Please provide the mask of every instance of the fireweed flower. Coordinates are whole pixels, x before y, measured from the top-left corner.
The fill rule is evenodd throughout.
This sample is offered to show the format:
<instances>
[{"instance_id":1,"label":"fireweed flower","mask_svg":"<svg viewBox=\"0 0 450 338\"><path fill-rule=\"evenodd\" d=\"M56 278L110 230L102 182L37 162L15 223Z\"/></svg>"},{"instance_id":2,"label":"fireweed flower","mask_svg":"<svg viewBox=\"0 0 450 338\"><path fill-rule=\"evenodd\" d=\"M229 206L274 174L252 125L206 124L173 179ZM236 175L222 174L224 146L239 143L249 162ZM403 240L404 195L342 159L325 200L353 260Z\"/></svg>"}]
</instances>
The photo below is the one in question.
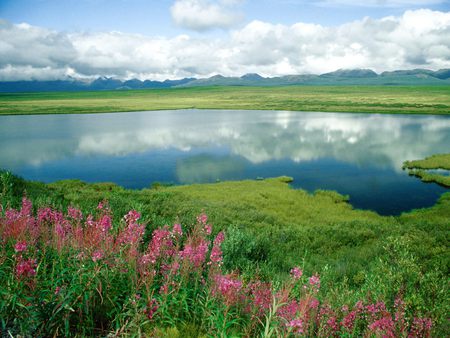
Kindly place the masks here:
<instances>
[{"instance_id":1,"label":"fireweed flower","mask_svg":"<svg viewBox=\"0 0 450 338\"><path fill-rule=\"evenodd\" d=\"M148 319L152 320L154 316L157 311L159 306L158 305L157 300L153 298L147 306L146 311L145 309L145 314L146 314Z\"/></svg>"},{"instance_id":2,"label":"fireweed flower","mask_svg":"<svg viewBox=\"0 0 450 338\"><path fill-rule=\"evenodd\" d=\"M287 323L287 326L291 329L293 333L298 334L302 334L303 332L303 323L301 319L294 319Z\"/></svg>"},{"instance_id":3,"label":"fireweed flower","mask_svg":"<svg viewBox=\"0 0 450 338\"><path fill-rule=\"evenodd\" d=\"M292 268L290 272L292 277L296 280L300 279L302 276L303 272L299 267L295 267L293 268Z\"/></svg>"},{"instance_id":4,"label":"fireweed flower","mask_svg":"<svg viewBox=\"0 0 450 338\"><path fill-rule=\"evenodd\" d=\"M20 241L15 244L14 249L17 252L22 252L26 250L27 248L27 243L24 241Z\"/></svg>"},{"instance_id":5,"label":"fireweed flower","mask_svg":"<svg viewBox=\"0 0 450 338\"><path fill-rule=\"evenodd\" d=\"M214 296L221 296L226 304L228 306L232 305L238 302L240 292L242 288L242 281L235 279L230 275L221 275L219 274L214 277L215 286L214 284L213 293Z\"/></svg>"},{"instance_id":6,"label":"fireweed flower","mask_svg":"<svg viewBox=\"0 0 450 338\"><path fill-rule=\"evenodd\" d=\"M92 260L95 262L102 259L104 256L104 254L102 250L99 250L95 251L92 255Z\"/></svg>"},{"instance_id":7,"label":"fireweed flower","mask_svg":"<svg viewBox=\"0 0 450 338\"><path fill-rule=\"evenodd\" d=\"M314 292L318 292L320 288L320 277L318 275L314 275L309 278L309 283L312 288Z\"/></svg>"},{"instance_id":8,"label":"fireweed flower","mask_svg":"<svg viewBox=\"0 0 450 338\"><path fill-rule=\"evenodd\" d=\"M183 234L182 229L180 224L176 223L173 227L172 234L175 236L181 237Z\"/></svg>"},{"instance_id":9,"label":"fireweed flower","mask_svg":"<svg viewBox=\"0 0 450 338\"><path fill-rule=\"evenodd\" d=\"M219 232L219 233L214 240L213 248L212 248L210 256L210 262L207 264L216 264L220 266L223 258L222 255L221 245L225 238L223 232Z\"/></svg>"},{"instance_id":10,"label":"fireweed flower","mask_svg":"<svg viewBox=\"0 0 450 338\"><path fill-rule=\"evenodd\" d=\"M202 213L201 215L197 216L197 222L200 224L206 225L206 224L208 220L208 218L206 214Z\"/></svg>"},{"instance_id":11,"label":"fireweed flower","mask_svg":"<svg viewBox=\"0 0 450 338\"><path fill-rule=\"evenodd\" d=\"M21 255L20 257L19 255L18 260L16 267L16 277L19 279L25 277L31 277L37 274L35 269L37 265L36 260L37 259L30 259L24 260Z\"/></svg>"},{"instance_id":12,"label":"fireweed flower","mask_svg":"<svg viewBox=\"0 0 450 338\"><path fill-rule=\"evenodd\" d=\"M69 205L67 215L71 218L75 220L79 221L83 218L83 214L82 214L81 210L78 209L70 206Z\"/></svg>"}]
</instances>

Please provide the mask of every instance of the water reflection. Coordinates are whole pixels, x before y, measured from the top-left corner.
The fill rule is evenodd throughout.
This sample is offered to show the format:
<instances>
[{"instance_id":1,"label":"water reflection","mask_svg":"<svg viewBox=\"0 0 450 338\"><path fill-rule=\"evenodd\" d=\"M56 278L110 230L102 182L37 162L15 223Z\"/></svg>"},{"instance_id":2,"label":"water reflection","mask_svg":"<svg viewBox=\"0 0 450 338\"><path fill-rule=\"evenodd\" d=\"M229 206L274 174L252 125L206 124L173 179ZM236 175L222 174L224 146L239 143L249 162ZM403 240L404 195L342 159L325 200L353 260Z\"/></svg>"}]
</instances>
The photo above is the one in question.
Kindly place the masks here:
<instances>
[{"instance_id":1,"label":"water reflection","mask_svg":"<svg viewBox=\"0 0 450 338\"><path fill-rule=\"evenodd\" d=\"M403 160L421 158L430 154L447 151L450 143L450 118L437 116L405 116L283 112L189 111L168 111L123 114L9 117L1 117L0 132L0 164L13 169L25 165L38 165L66 157L103 155L120 156L136 153L173 148L185 152L198 148L228 147L232 154L240 156L255 164L273 160L288 159L299 162L328 157L355 164L367 164L400 170ZM25 119L32 120L22 124Z\"/></svg>"},{"instance_id":2,"label":"water reflection","mask_svg":"<svg viewBox=\"0 0 450 338\"><path fill-rule=\"evenodd\" d=\"M300 179L299 186L312 190L316 188L335 189L343 193L350 193L353 201L358 204L358 196L371 187L378 190L380 186L408 184L409 193L426 196L423 190L409 190L418 180L409 179L401 170L402 161L422 158L432 154L447 152L450 141L450 118L445 116L381 115L358 114L306 113L278 111L231 111L182 110L168 111L88 115L0 116L0 168L9 169L28 178L49 181L65 178L80 178L88 181L101 180L113 181L128 187L137 188L147 186L154 181L168 181L176 183L211 182L217 180L252 178L263 176L290 175ZM437 197L440 191L433 190L434 201ZM379 193L392 193L382 188Z\"/></svg>"}]
</instances>

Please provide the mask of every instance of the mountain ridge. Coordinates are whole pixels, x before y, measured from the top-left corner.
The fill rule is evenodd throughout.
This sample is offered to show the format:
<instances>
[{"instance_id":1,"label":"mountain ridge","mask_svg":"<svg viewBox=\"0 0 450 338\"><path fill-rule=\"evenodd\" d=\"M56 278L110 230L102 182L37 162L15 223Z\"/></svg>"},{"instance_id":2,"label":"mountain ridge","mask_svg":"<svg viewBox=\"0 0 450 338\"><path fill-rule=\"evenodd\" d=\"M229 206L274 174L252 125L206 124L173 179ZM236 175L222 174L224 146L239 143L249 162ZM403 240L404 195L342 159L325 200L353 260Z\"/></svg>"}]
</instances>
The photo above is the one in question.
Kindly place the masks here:
<instances>
[{"instance_id":1,"label":"mountain ridge","mask_svg":"<svg viewBox=\"0 0 450 338\"><path fill-rule=\"evenodd\" d=\"M312 74L289 75L273 77L264 77L256 73L248 73L238 77L226 77L220 74L205 78L186 78L175 80L156 81L147 79L143 81L138 79L121 80L110 77L99 77L90 82L70 78L63 80L40 81L36 80L26 81L6 81L0 82L0 92L44 92L69 91L129 90L138 89L153 89L208 86L278 86L301 85L450 85L450 69L442 69L435 71L424 69L386 71L379 74L370 69L337 69L339 70L318 75Z\"/></svg>"}]
</instances>

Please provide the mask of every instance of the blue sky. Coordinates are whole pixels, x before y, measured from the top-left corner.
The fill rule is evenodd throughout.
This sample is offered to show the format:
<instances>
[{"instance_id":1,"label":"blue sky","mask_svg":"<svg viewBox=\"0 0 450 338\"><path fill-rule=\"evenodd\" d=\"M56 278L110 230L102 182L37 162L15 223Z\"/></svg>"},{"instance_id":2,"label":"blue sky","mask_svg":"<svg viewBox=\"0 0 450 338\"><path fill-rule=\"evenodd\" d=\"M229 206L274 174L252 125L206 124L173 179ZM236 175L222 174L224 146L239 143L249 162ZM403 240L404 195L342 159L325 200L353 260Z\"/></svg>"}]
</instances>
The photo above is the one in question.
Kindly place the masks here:
<instances>
[{"instance_id":1,"label":"blue sky","mask_svg":"<svg viewBox=\"0 0 450 338\"><path fill-rule=\"evenodd\" d=\"M205 77L220 73L224 75L241 75L251 71L267 76L331 71L340 68L370 68L376 71L416 68L450 68L450 0L367 0L363 1L335 0L126 0L0 0L0 80L27 79L51 79L68 77L93 78L97 76L130 77L160 79L196 76Z\"/></svg>"},{"instance_id":2,"label":"blue sky","mask_svg":"<svg viewBox=\"0 0 450 338\"><path fill-rule=\"evenodd\" d=\"M171 16L170 7L174 5L174 0L21 0L0 0L0 17L14 23L26 23L62 31L109 31L114 30L130 33L138 33L146 35L156 35L171 36L185 32L185 29L174 24ZM450 11L450 0L403 0L396 1L380 0L352 1L344 0L338 1L272 0L247 0L245 1L236 1L234 8L243 14L241 25L256 19L276 24L284 24L289 25L299 22L320 24L326 26L334 26L366 17L379 18L393 15L398 16L408 9L426 8L439 11Z\"/></svg>"}]
</instances>

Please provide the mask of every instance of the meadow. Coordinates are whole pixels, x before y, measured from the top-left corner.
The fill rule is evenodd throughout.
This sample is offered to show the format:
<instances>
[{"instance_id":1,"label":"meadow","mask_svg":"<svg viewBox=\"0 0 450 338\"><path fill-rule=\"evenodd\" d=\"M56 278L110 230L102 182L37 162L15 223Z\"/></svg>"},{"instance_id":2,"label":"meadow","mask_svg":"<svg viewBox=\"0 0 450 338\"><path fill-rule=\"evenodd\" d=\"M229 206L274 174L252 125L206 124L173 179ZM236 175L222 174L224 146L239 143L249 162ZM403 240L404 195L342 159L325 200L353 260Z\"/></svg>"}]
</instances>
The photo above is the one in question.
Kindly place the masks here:
<instances>
[{"instance_id":1,"label":"meadow","mask_svg":"<svg viewBox=\"0 0 450 338\"><path fill-rule=\"evenodd\" d=\"M140 90L106 91L58 93L28 93L0 94L0 114L55 114L116 112L196 108L201 109L278 110L302 111L341 112L427 114L450 114L450 86L444 86L296 86L274 87L244 87L231 86L215 87L204 87Z\"/></svg>"},{"instance_id":2,"label":"meadow","mask_svg":"<svg viewBox=\"0 0 450 338\"><path fill-rule=\"evenodd\" d=\"M450 216L450 194L444 194L434 207L410 212L394 217L384 217L370 211L354 210L347 202L347 198L332 191L317 191L312 194L288 187L289 177L196 185L167 187L160 185L141 190L128 190L111 183L88 184L77 180L62 181L50 184L26 181L2 171L0 185L2 209L0 220L1 260L0 274L2 278L0 305L2 331L11 334L83 336L87 335L184 337L211 336L235 337L244 336L348 336L409 336L413 337L444 336L448 334L448 220Z\"/></svg>"}]
</instances>

